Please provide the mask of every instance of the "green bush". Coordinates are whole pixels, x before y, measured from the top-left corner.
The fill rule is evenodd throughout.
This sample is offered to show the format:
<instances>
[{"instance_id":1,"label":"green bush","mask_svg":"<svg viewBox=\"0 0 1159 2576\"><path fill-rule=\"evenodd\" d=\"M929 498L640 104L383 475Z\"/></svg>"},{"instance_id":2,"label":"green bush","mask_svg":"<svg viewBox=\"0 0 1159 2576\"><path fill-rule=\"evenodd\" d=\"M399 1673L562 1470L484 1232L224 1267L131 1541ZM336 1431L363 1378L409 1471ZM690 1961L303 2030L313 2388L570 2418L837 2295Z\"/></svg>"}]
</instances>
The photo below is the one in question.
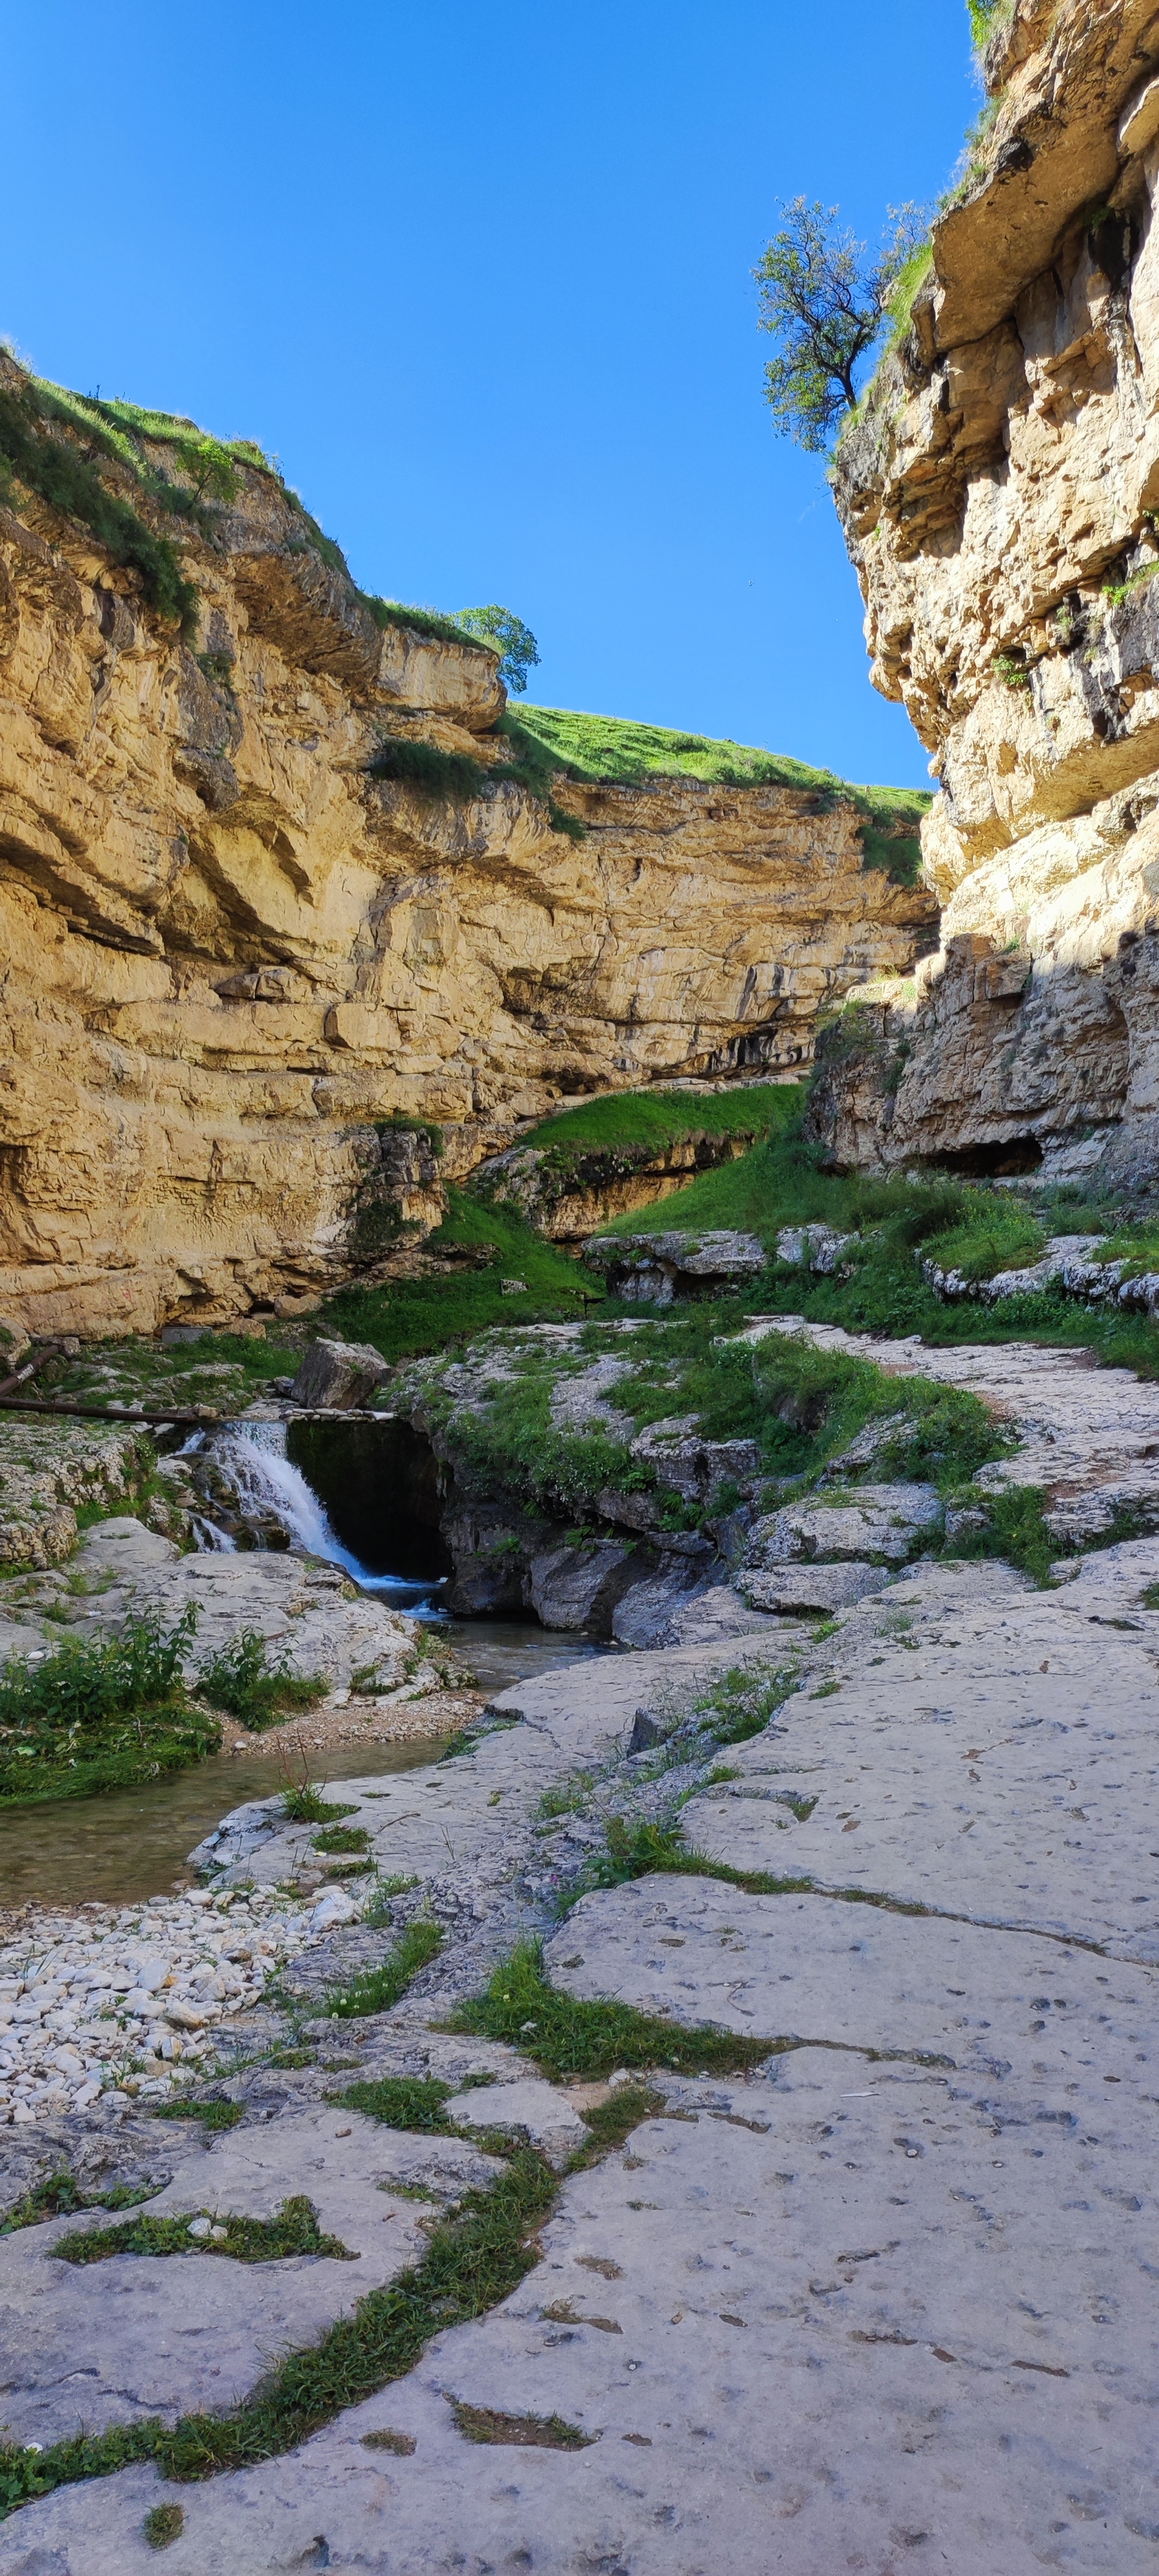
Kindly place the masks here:
<instances>
[{"instance_id":1,"label":"green bush","mask_svg":"<svg viewBox=\"0 0 1159 2576\"><path fill-rule=\"evenodd\" d=\"M226 1710L252 1732L259 1733L274 1725L286 1711L313 1708L330 1687L321 1675L303 1676L294 1672L284 1657L275 1666L269 1663L267 1641L258 1631L243 1629L199 1668L198 1687L213 1706Z\"/></svg>"},{"instance_id":2,"label":"green bush","mask_svg":"<svg viewBox=\"0 0 1159 2576\"><path fill-rule=\"evenodd\" d=\"M118 1638L70 1640L35 1663L11 1658L0 1673L0 1806L88 1794L144 1781L195 1762L220 1746L220 1726L192 1705L181 1674L184 1652L197 1622L193 1605L167 1634L154 1614L130 1622Z\"/></svg>"},{"instance_id":3,"label":"green bush","mask_svg":"<svg viewBox=\"0 0 1159 2576\"><path fill-rule=\"evenodd\" d=\"M383 739L368 766L369 777L409 786L435 801L471 801L485 791L491 773L480 763L467 755L447 752L427 743L398 736Z\"/></svg>"}]
</instances>

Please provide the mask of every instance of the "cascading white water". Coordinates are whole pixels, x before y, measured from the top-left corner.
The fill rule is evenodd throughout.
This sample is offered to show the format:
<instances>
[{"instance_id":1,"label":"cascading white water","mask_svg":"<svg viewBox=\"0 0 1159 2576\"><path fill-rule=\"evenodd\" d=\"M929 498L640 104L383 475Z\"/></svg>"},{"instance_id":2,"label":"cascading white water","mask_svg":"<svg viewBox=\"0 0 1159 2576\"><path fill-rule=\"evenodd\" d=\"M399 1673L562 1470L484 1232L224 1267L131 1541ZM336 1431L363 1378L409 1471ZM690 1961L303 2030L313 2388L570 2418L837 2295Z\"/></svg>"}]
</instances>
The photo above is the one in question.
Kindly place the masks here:
<instances>
[{"instance_id":1,"label":"cascading white water","mask_svg":"<svg viewBox=\"0 0 1159 2576\"><path fill-rule=\"evenodd\" d=\"M211 1448L217 1474L232 1488L239 1516L257 1531L272 1518L286 1533L292 1547L341 1566L365 1590L396 1596L400 1605L419 1612L438 1588L434 1583L420 1584L397 1575L372 1573L338 1538L321 1503L298 1468L287 1458L288 1432L284 1421L239 1422L215 1434L194 1434L185 1450ZM195 1523L199 1549L233 1547L236 1543L219 1527Z\"/></svg>"}]
</instances>

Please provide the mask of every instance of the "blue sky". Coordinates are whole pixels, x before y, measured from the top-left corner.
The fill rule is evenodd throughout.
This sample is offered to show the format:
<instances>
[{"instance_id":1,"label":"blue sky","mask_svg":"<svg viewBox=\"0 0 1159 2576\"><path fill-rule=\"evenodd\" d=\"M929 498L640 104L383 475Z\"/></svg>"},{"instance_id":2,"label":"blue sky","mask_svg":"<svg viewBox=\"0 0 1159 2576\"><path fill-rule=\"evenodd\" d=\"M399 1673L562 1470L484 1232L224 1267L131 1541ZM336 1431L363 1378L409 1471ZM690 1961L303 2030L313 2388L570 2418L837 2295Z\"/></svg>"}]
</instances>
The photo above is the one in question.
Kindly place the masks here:
<instances>
[{"instance_id":1,"label":"blue sky","mask_svg":"<svg viewBox=\"0 0 1159 2576\"><path fill-rule=\"evenodd\" d=\"M42 0L8 20L6 198L24 220L7 226L0 328L43 375L181 411L271 449L367 588L446 609L498 599L528 620L543 654L530 696L766 745L865 779L925 785L927 761L905 717L869 689L858 596L818 461L776 437L763 402L752 268L786 198L818 195L876 241L887 204L932 198L947 181L976 104L963 0L829 1L824 9L794 0L589 0L585 6L334 0L326 11L297 0L205 0L193 15L139 1Z\"/></svg>"}]
</instances>

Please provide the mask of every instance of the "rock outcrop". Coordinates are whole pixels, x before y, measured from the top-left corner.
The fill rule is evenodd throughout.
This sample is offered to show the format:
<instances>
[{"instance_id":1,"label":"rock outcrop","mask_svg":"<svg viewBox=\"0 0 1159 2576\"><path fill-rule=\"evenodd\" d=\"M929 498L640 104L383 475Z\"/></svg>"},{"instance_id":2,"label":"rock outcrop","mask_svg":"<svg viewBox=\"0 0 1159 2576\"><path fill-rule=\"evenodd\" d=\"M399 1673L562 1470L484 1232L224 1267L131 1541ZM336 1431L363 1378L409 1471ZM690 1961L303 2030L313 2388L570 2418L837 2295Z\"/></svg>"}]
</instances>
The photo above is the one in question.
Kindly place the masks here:
<instances>
[{"instance_id":1,"label":"rock outcrop","mask_svg":"<svg viewBox=\"0 0 1159 2576\"><path fill-rule=\"evenodd\" d=\"M807 1060L817 1008L875 969L904 969L931 934L932 901L864 863L861 814L831 791L658 778L649 784L561 786L575 832L512 769L496 653L365 599L301 505L253 450L227 451L228 500L192 499L173 517L174 431L137 437L139 473L56 402L0 354L9 471L0 523L0 1134L4 1179L0 1307L41 1329L151 1329L172 1316L229 1317L332 1286L381 1257L402 1228L434 1222L442 1188L565 1094ZM63 459L123 515L103 534L44 497ZM384 744L428 747L425 776L372 774ZM185 621L150 602L148 568L167 546L161 570ZM428 1130L445 1130L439 1170Z\"/></svg>"},{"instance_id":2,"label":"rock outcrop","mask_svg":"<svg viewBox=\"0 0 1159 2576\"><path fill-rule=\"evenodd\" d=\"M981 1171L1152 1172L1159 1161L1159 681L1159 235L1152 213L1159 172L1159 22L1147 0L1017 2L987 51L988 126L957 200L934 226L932 267L914 302L912 321L838 450L835 492L864 594L875 685L907 705L942 787L923 832L925 875L944 903L942 952L919 967L915 988L878 994L855 1045L846 1031L817 1119L842 1159L872 1164L925 1156Z\"/></svg>"}]
</instances>

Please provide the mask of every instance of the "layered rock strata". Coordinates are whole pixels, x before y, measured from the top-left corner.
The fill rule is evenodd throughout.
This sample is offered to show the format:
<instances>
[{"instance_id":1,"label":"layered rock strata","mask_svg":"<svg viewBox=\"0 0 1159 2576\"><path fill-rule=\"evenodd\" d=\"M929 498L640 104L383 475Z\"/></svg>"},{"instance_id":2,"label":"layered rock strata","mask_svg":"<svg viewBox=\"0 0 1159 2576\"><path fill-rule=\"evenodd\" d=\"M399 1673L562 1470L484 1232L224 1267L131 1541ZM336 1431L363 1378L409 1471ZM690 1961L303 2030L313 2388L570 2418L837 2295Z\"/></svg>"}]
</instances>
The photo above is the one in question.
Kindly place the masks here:
<instances>
[{"instance_id":1,"label":"layered rock strata","mask_svg":"<svg viewBox=\"0 0 1159 2576\"><path fill-rule=\"evenodd\" d=\"M975 1170L1154 1171L1159 1155L1159 548L1159 237L1152 214L1159 169L1159 22L1148 0L1066 0L1058 9L1020 0L989 44L985 130L957 200L934 227L932 263L906 334L881 369L864 412L840 443L835 496L864 592L875 685L907 705L942 787L923 832L925 875L945 904L941 953L919 968L915 988L881 995L867 1040L834 1065L821 1125L849 1161L958 1158Z\"/></svg>"},{"instance_id":2,"label":"layered rock strata","mask_svg":"<svg viewBox=\"0 0 1159 2576\"><path fill-rule=\"evenodd\" d=\"M147 603L141 574L15 478L0 520L0 1147L3 1157L0 1307L43 1329L151 1329L170 1316L229 1317L336 1284L439 1214L442 1180L460 1175L564 1094L807 1059L817 1008L875 969L904 969L930 935L932 901L863 863L861 815L831 793L661 778L646 786L560 789L584 835L573 839L511 768L496 654L375 612L277 474L232 450L233 497L180 519L181 556L198 601L187 641ZM107 495L172 541L175 522L154 506L158 477L173 477L173 446L143 439L151 483L109 455L96 460ZM442 787L371 772L387 737L453 756ZM36 416L38 449L80 451L68 422ZM28 407L30 380L0 355L0 399ZM429 1125L445 1130L438 1170Z\"/></svg>"}]
</instances>

